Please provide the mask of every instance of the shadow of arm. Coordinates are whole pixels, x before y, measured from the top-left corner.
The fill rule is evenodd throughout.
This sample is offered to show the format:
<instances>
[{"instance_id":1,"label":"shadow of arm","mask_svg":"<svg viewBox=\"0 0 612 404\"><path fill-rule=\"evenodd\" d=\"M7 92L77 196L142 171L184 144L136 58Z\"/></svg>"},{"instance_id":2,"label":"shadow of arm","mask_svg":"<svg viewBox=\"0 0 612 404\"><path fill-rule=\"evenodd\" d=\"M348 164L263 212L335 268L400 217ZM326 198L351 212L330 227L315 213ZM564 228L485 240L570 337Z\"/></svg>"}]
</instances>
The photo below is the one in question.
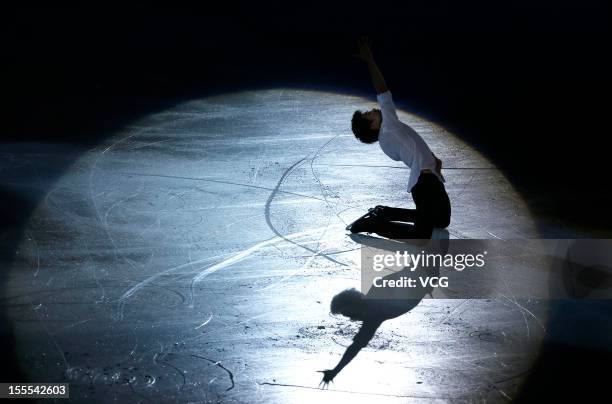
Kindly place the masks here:
<instances>
[{"instance_id":1,"label":"shadow of arm","mask_svg":"<svg viewBox=\"0 0 612 404\"><path fill-rule=\"evenodd\" d=\"M332 381L335 376L347 365L352 361L362 348L366 347L375 334L381 322L373 320L365 320L362 325L359 331L354 338L352 343L346 350L341 359L334 369L324 372L324 381L327 382Z\"/></svg>"}]
</instances>

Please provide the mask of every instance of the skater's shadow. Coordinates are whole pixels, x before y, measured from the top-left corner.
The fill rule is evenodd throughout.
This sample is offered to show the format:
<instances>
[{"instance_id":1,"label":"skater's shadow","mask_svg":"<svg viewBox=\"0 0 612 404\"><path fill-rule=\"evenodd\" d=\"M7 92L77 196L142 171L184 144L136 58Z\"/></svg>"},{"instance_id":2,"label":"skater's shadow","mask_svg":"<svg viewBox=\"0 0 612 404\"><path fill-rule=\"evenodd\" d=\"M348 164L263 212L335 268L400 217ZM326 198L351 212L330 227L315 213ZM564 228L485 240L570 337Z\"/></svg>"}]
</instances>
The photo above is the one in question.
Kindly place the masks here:
<instances>
[{"instance_id":1,"label":"skater's shadow","mask_svg":"<svg viewBox=\"0 0 612 404\"><path fill-rule=\"evenodd\" d=\"M342 291L333 298L331 304L331 313L345 316L354 321L362 321L361 326L352 343L346 350L336 368L324 371L323 384L328 383L368 344L384 321L398 317L412 310L427 294L431 295L433 287L429 284L423 284L420 279L434 278L439 276L440 270L439 266L425 267L406 266L396 271L388 271L375 282L379 285L388 285L381 287L371 287L365 294L353 288ZM429 252L445 254L448 249L448 232L445 230L437 231L432 240L408 240L398 241L357 234L350 235L354 241L376 251L384 250L390 253L402 252L417 253L425 250ZM403 281L407 278L415 280L412 287L403 287L389 286ZM372 284L373 278L378 274L374 273L367 275L364 270L362 276L372 276L365 284ZM364 283L362 277L362 290L364 289Z\"/></svg>"},{"instance_id":2,"label":"skater's shadow","mask_svg":"<svg viewBox=\"0 0 612 404\"><path fill-rule=\"evenodd\" d=\"M332 300L332 313L345 315L351 319L365 321L365 319L381 323L386 320L397 317L406 313L416 306L425 296L432 293L432 285L424 285L420 282L416 282L414 287L397 287L393 286L377 287L372 287L364 294L354 289L348 289L335 296ZM415 254L425 251L432 253L446 254L449 247L449 234L447 230L441 228L432 239L424 240L393 240L357 234L350 234L352 240L368 248L365 254L383 251L391 254L405 252ZM363 266L361 277L367 280L362 282L362 290L373 284L373 279L377 274L381 279L375 283L381 285L389 285L390 281L399 282L407 278L417 280L428 277L438 277L440 273L440 266L419 267L407 266L395 271L391 270L378 273L366 270Z\"/></svg>"}]
</instances>

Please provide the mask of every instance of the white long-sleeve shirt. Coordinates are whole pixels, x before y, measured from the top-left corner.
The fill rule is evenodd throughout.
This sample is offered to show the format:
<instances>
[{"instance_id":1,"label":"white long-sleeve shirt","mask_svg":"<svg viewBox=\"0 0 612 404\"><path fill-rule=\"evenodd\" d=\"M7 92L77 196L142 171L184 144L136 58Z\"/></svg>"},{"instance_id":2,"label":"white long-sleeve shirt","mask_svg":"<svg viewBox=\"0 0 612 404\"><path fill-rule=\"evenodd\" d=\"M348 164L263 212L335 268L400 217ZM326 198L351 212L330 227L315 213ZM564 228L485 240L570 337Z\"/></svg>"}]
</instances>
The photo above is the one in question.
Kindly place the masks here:
<instances>
[{"instance_id":1,"label":"white long-sleeve shirt","mask_svg":"<svg viewBox=\"0 0 612 404\"><path fill-rule=\"evenodd\" d=\"M422 170L428 169L444 183L443 177L436 170L436 161L430 149L424 140L415 130L398 119L395 106L392 97L391 92L389 91L377 95L377 100L380 106L382 117L381 126L379 130L379 144L384 153L392 159L396 161L401 161L410 168L410 174L406 191L410 192L413 187L417 182L420 174Z\"/></svg>"}]
</instances>

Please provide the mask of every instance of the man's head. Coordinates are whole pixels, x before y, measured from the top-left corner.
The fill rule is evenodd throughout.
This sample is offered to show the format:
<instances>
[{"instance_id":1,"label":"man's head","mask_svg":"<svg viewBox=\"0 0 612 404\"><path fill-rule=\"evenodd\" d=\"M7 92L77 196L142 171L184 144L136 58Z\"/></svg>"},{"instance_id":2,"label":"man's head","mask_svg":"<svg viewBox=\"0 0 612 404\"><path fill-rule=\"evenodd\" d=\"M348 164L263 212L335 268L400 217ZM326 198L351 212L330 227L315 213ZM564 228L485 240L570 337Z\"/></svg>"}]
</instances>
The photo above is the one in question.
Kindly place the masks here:
<instances>
[{"instance_id":1,"label":"man's head","mask_svg":"<svg viewBox=\"0 0 612 404\"><path fill-rule=\"evenodd\" d=\"M364 112L356 110L352 118L352 130L355 136L363 143L372 143L378 140L379 131L382 120L381 110L377 109L374 109Z\"/></svg>"},{"instance_id":2,"label":"man's head","mask_svg":"<svg viewBox=\"0 0 612 404\"><path fill-rule=\"evenodd\" d=\"M332 300L330 309L333 314L341 314L353 320L364 320L366 314L365 311L366 307L363 301L365 295L353 288L351 289L346 289L335 296Z\"/></svg>"}]
</instances>

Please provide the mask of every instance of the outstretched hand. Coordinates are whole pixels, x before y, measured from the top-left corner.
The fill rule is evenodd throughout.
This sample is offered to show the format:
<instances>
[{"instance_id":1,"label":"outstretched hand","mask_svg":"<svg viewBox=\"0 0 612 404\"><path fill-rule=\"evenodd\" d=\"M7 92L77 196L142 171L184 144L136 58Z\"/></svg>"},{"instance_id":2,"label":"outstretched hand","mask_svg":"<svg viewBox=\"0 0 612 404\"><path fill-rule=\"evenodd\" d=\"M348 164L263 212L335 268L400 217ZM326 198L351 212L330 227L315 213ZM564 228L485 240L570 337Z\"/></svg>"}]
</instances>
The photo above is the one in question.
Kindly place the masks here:
<instances>
[{"instance_id":1,"label":"outstretched hand","mask_svg":"<svg viewBox=\"0 0 612 404\"><path fill-rule=\"evenodd\" d=\"M329 370L318 371L319 373L323 373L323 377L319 385L319 388L323 389L328 388L329 383L333 381L334 377L338 374L332 369L327 369Z\"/></svg>"},{"instance_id":2,"label":"outstretched hand","mask_svg":"<svg viewBox=\"0 0 612 404\"><path fill-rule=\"evenodd\" d=\"M365 36L358 41L358 48L359 52L354 56L366 62L373 60L373 56L371 48L372 43L369 37Z\"/></svg>"}]
</instances>

